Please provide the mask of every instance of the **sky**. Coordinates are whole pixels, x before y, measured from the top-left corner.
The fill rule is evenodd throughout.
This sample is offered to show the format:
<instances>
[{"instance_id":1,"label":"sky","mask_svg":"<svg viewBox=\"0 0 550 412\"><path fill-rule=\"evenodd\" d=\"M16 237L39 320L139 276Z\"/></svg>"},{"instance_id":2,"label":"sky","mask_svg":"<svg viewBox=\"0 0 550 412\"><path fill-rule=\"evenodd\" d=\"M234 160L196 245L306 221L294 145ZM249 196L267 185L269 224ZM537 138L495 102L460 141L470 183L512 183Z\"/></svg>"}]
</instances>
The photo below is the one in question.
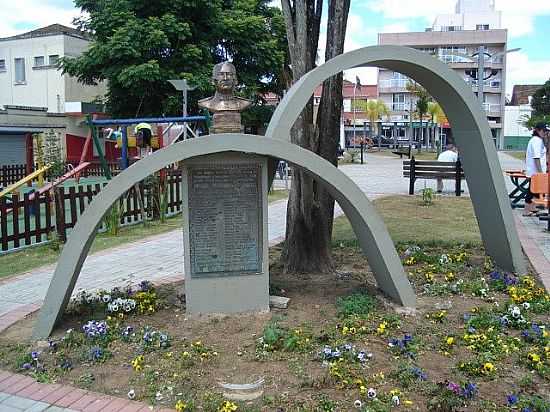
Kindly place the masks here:
<instances>
[{"instance_id":1,"label":"sky","mask_svg":"<svg viewBox=\"0 0 550 412\"><path fill-rule=\"evenodd\" d=\"M503 26L509 30L509 49L521 48L521 52L511 53L508 58L507 91L509 95L514 84L541 84L550 78L550 49L544 39L550 39L550 0L496 0L496 9L503 11ZM358 48L377 44L377 34L387 32L421 31L431 26L436 15L442 13L452 13L457 0L351 0L351 5L345 49L349 51ZM0 37L5 37L55 23L71 25L72 19L79 15L79 10L74 7L72 0L3 0L0 9ZM346 72L346 78L353 80L359 75L362 84L376 84L376 69L365 68ZM326 39L326 16L320 40L320 55L324 57L324 43Z\"/></svg>"}]
</instances>

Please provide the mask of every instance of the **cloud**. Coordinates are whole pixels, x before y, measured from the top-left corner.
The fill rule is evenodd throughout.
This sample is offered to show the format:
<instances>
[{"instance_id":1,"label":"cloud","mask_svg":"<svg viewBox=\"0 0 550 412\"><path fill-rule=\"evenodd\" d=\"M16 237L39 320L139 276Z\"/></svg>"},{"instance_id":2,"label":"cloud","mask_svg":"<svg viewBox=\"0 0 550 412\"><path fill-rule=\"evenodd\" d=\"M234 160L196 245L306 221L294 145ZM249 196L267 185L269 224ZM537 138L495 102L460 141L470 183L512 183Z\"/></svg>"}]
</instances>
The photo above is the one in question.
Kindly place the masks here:
<instances>
[{"instance_id":1,"label":"cloud","mask_svg":"<svg viewBox=\"0 0 550 412\"><path fill-rule=\"evenodd\" d=\"M7 1L2 2L2 7L0 7L0 37L7 37L26 31L17 28L24 24L27 27L33 26L35 28L46 26L51 24L58 23L70 26L73 18L79 15L79 10L71 6L64 7L53 5L48 5L44 0L27 0Z\"/></svg>"},{"instance_id":2,"label":"cloud","mask_svg":"<svg viewBox=\"0 0 550 412\"><path fill-rule=\"evenodd\" d=\"M383 26L382 31L381 29L380 33L398 33L407 32L411 31L411 30L408 24L403 22L404 23L394 23Z\"/></svg>"},{"instance_id":3,"label":"cloud","mask_svg":"<svg viewBox=\"0 0 550 412\"><path fill-rule=\"evenodd\" d=\"M522 52L517 52L515 53L510 53L507 58L507 77L506 81L507 85L506 90L507 95L511 96L513 87L514 85L527 84L544 84L550 77L550 59L537 61L532 61L526 53Z\"/></svg>"}]
</instances>

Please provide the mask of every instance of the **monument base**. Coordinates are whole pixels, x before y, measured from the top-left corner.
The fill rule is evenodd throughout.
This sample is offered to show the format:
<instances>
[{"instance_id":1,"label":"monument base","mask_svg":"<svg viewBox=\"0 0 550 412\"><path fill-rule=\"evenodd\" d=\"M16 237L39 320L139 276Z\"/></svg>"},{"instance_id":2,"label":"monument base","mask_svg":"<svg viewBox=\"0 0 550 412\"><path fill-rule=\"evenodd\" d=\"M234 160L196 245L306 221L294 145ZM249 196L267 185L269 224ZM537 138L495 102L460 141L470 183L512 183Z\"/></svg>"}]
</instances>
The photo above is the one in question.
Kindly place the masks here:
<instances>
[{"instance_id":1,"label":"monument base","mask_svg":"<svg viewBox=\"0 0 550 412\"><path fill-rule=\"evenodd\" d=\"M213 313L265 312L269 310L269 270L267 217L268 193L267 158L243 154L227 153L228 154L199 157L182 163L182 178L183 210L189 212L183 216L186 311L190 314Z\"/></svg>"}]
</instances>

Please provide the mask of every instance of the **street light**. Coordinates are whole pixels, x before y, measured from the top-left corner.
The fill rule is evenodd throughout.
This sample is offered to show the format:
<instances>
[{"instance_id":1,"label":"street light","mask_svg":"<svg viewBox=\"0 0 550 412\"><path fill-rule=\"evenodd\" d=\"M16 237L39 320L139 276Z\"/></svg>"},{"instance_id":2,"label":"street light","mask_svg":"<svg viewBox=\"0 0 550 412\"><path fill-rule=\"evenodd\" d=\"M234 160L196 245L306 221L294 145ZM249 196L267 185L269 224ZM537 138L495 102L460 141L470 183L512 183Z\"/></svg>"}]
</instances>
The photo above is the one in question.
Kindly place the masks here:
<instances>
[{"instance_id":1,"label":"street light","mask_svg":"<svg viewBox=\"0 0 550 412\"><path fill-rule=\"evenodd\" d=\"M193 90L197 87L191 86L188 84L187 80L183 79L184 80L167 80L177 90L182 92L183 100L182 109L183 113L183 117L187 117L188 113L187 112L187 92ZM188 139L187 138L187 124L188 123L184 122L184 140Z\"/></svg>"}]
</instances>

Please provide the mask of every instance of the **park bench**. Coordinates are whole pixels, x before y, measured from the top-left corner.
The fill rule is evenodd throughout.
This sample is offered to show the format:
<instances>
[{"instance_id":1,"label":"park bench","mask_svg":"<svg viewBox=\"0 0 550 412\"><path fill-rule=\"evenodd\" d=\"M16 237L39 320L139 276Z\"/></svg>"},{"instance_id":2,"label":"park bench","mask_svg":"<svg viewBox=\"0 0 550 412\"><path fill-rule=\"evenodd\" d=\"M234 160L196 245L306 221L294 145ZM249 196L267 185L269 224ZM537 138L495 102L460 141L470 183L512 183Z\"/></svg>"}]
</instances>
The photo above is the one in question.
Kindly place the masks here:
<instances>
[{"instance_id":1,"label":"park bench","mask_svg":"<svg viewBox=\"0 0 550 412\"><path fill-rule=\"evenodd\" d=\"M456 162L447 162L420 160L416 160L413 155L412 158L403 162L403 177L409 178L409 194L413 196L415 183L417 179L432 179L455 180L455 192L456 196L460 196L462 192L461 183L465 177L460 160Z\"/></svg>"},{"instance_id":2,"label":"park bench","mask_svg":"<svg viewBox=\"0 0 550 412\"><path fill-rule=\"evenodd\" d=\"M401 159L405 156L410 159L411 157L411 148L412 146L408 145L410 146L401 146L396 148L396 150L392 150L392 153L396 155L399 155Z\"/></svg>"}]
</instances>

